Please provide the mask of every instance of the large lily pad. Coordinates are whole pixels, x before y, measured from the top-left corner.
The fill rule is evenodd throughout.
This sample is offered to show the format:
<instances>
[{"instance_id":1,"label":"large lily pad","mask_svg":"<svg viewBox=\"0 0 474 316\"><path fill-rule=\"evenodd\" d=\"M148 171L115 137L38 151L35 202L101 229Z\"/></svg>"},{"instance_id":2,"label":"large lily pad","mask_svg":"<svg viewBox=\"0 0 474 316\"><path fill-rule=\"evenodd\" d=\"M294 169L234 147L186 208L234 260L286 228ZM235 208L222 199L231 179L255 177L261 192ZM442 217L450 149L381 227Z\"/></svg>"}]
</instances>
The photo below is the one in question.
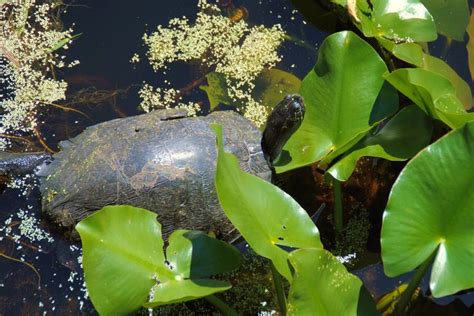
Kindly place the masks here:
<instances>
[{"instance_id":1,"label":"large lily pad","mask_svg":"<svg viewBox=\"0 0 474 316\"><path fill-rule=\"evenodd\" d=\"M150 293L154 292L154 299L146 306L154 306L185 301L229 289L231 284L206 278L214 274L235 269L240 264L240 254L235 248L202 233L183 230L175 231L170 237L166 258L163 252L163 241L161 237L161 226L156 220L157 214L146 210L129 206L108 206L81 221L76 227L81 237L83 248L83 263L86 283L92 302L99 313L103 315L116 315L129 314L144 305Z\"/></svg>"},{"instance_id":2,"label":"large lily pad","mask_svg":"<svg viewBox=\"0 0 474 316\"><path fill-rule=\"evenodd\" d=\"M466 122L474 120L474 113L467 113L463 105L456 95L456 90L450 81L446 78L434 72L419 68L402 68L385 75L386 80L410 99L429 115L442 121L452 128L457 128L465 124Z\"/></svg>"},{"instance_id":3,"label":"large lily pad","mask_svg":"<svg viewBox=\"0 0 474 316\"><path fill-rule=\"evenodd\" d=\"M288 300L288 315L316 315L320 316L345 315L378 315L375 305L370 296L365 297L365 289L362 283L358 278L347 271L343 264L338 261L331 253L323 249L300 249L293 252L288 256L294 270L294 279L290 288Z\"/></svg>"},{"instance_id":4,"label":"large lily pad","mask_svg":"<svg viewBox=\"0 0 474 316\"><path fill-rule=\"evenodd\" d=\"M213 124L212 128L216 131L218 147L218 158L216 176L216 188L220 203L226 215L256 253L271 260L278 272L288 280L292 280L292 275L288 263L288 253L281 246L296 248L322 248L318 230L304 209L286 193L277 187L257 177L240 170L237 158L233 155L225 152L222 141L222 130L220 125Z\"/></svg>"},{"instance_id":5,"label":"large lily pad","mask_svg":"<svg viewBox=\"0 0 474 316\"><path fill-rule=\"evenodd\" d=\"M291 157L291 161L284 165L276 165L276 172L282 172L309 164L324 159L339 152L358 141L371 127L371 112L384 82L382 75L387 69L384 62L371 46L349 30L333 34L326 38L319 50L318 61L313 70L304 78L301 89L301 94L304 98L306 106L306 113L305 118L301 126L284 147Z\"/></svg>"},{"instance_id":6,"label":"large lily pad","mask_svg":"<svg viewBox=\"0 0 474 316\"><path fill-rule=\"evenodd\" d=\"M350 176L355 168L357 162L362 156L378 157L394 161L402 161L410 158L423 148L429 144L431 138L432 128L432 123L428 116L414 104L403 109L396 115L379 131L373 134L369 134L349 151L336 163L327 171L339 181L346 181Z\"/></svg>"},{"instance_id":7,"label":"large lily pad","mask_svg":"<svg viewBox=\"0 0 474 316\"><path fill-rule=\"evenodd\" d=\"M360 20L361 24L361 28L365 36L370 37L377 37L389 39L398 42L403 41L414 42L423 42L432 41L437 38L436 28L433 18L423 4L418 0L380 0L368 2L368 0L357 0L357 16Z\"/></svg>"},{"instance_id":8,"label":"large lily pad","mask_svg":"<svg viewBox=\"0 0 474 316\"><path fill-rule=\"evenodd\" d=\"M449 80L455 88L457 97L463 104L466 111L472 107L472 93L469 85L445 62L441 59L435 57L428 54L424 53L421 46L415 43L402 43L404 44L395 45L392 49L392 53L398 58L421 68L434 72L443 76Z\"/></svg>"},{"instance_id":9,"label":"large lily pad","mask_svg":"<svg viewBox=\"0 0 474 316\"><path fill-rule=\"evenodd\" d=\"M431 291L435 297L445 296L461 290L474 287L474 278L472 271L474 264L473 230L474 224L474 123L472 122L459 129L453 131L426 148L408 163L393 186L384 215L381 237L382 251L385 272L389 276L396 276L414 269L425 261L435 251L437 252L432 269L430 284Z\"/></svg>"},{"instance_id":10,"label":"large lily pad","mask_svg":"<svg viewBox=\"0 0 474 316\"><path fill-rule=\"evenodd\" d=\"M439 33L459 41L463 41L465 29L468 23L469 15L469 8L467 0L421 0L433 17L437 28L438 33Z\"/></svg>"}]
</instances>

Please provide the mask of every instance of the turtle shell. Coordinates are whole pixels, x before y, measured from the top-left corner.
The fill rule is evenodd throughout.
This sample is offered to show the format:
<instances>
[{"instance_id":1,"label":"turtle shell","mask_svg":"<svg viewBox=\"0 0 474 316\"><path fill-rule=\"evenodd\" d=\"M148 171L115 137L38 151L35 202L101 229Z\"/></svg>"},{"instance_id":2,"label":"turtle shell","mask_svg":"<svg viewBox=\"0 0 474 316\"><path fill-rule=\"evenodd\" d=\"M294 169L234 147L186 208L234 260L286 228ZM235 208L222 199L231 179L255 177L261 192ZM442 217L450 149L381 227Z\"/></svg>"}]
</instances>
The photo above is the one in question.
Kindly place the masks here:
<instances>
[{"instance_id":1,"label":"turtle shell","mask_svg":"<svg viewBox=\"0 0 474 316\"><path fill-rule=\"evenodd\" d=\"M88 128L81 134L71 140L61 143L62 151L54 156L54 161L40 172L47 175L41 181L42 204L43 210L53 221L77 236L73 229L76 223L93 212L107 205L126 204L147 209L156 212L164 234L168 235L176 229L190 229L206 231L213 231L227 241L233 240L238 234L226 217L221 208L216 194L214 182L217 157L215 134L209 127L210 123L219 123L223 126L225 149L238 157L242 169L270 181L271 173L261 149L261 132L250 122L237 113L230 111L214 112L207 116L199 117L183 117L182 111L172 110L159 110L147 114L105 122Z\"/></svg>"}]
</instances>

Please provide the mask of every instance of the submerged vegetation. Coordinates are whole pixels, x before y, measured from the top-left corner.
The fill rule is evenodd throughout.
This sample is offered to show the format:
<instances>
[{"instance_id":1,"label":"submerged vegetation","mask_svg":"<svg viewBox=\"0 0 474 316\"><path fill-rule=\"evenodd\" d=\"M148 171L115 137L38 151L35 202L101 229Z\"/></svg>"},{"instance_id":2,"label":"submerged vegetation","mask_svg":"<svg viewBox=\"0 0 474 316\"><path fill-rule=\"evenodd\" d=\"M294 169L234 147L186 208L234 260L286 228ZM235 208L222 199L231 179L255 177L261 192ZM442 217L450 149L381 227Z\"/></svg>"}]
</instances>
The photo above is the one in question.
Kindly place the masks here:
<instances>
[{"instance_id":1,"label":"submerged vegetation","mask_svg":"<svg viewBox=\"0 0 474 316\"><path fill-rule=\"evenodd\" d=\"M312 24L330 33L319 48L316 63L301 82L296 76L274 67L283 59L277 50L288 37L282 26L252 25L243 19L229 16L218 5L199 0L197 18L172 18L168 25L143 36L149 63L155 72L166 72L170 63L195 61L204 75L195 87L207 81L201 88L208 95L210 112L220 105L231 105L259 127L264 127L268 115L282 94L298 92L305 100L306 112L302 125L284 146L282 154L269 167L279 174L308 166L333 188L333 213L325 216L330 227L322 227L319 213L312 217L295 199L276 185L244 171L237 157L225 150L225 136L219 124L209 124L216 136L217 157L214 184L222 211L257 257L255 265L244 272L242 254L236 246L217 239L214 233L180 229L164 237L166 221L150 211L127 205L107 206L79 222L76 227L82 242L84 275L91 301L102 316L131 313L201 299L207 313L218 311L227 315L252 312L286 315L417 315L416 303L421 297L429 301L474 289L472 230L474 226L474 119L471 85L458 75L443 59L431 55L429 43L442 36L446 42L463 40L467 33L472 36L473 16L465 0L440 1L436 0L289 0ZM72 29L62 30L50 13L58 8L49 2L0 0L0 21L4 29L0 42L5 82L8 88L1 101L0 124L0 148L8 147L8 135L34 132L39 107L51 105L65 97L66 82L56 78L54 69L73 66L76 62L67 64L57 50L65 47L74 37ZM344 205L344 187L367 156L374 160L405 162L379 215L353 201ZM413 273L408 281L384 296L374 298L359 277L349 271L365 254L367 240L374 229L385 274L390 277ZM200 114L202 103L183 101L183 91L168 87L155 87L145 82L139 91L142 109L147 112L160 108L185 108L191 116ZM36 230L37 222L25 211L19 227L39 240L53 238ZM474 73L472 41L471 37L467 49L470 72ZM428 292L418 290L423 278L429 279ZM368 217L377 217L381 227L373 226ZM134 54L130 61L137 64L143 58ZM241 289L248 279L258 282ZM254 296L244 303L246 294Z\"/></svg>"}]
</instances>

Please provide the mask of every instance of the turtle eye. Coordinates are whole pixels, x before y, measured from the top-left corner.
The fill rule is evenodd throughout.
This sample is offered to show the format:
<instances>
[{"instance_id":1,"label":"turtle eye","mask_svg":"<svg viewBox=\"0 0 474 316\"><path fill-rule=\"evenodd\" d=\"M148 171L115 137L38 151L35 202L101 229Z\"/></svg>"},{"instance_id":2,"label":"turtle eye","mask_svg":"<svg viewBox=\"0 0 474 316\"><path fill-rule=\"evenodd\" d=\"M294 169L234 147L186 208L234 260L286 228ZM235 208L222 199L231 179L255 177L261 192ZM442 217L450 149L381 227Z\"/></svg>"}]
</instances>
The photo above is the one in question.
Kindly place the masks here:
<instances>
[{"instance_id":1,"label":"turtle eye","mask_svg":"<svg viewBox=\"0 0 474 316\"><path fill-rule=\"evenodd\" d=\"M293 110L297 110L301 108L301 104L298 102L294 100L290 103L290 108Z\"/></svg>"}]
</instances>

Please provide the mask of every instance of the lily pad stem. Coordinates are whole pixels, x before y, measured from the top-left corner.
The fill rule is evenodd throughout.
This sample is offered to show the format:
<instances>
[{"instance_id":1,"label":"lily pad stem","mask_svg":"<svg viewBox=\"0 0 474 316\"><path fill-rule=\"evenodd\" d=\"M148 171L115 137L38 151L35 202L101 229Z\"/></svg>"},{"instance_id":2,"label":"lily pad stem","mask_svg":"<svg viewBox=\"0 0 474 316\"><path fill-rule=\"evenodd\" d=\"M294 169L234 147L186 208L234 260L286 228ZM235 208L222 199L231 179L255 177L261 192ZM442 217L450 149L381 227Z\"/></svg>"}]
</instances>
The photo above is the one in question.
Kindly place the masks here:
<instances>
[{"instance_id":1,"label":"lily pad stem","mask_svg":"<svg viewBox=\"0 0 474 316\"><path fill-rule=\"evenodd\" d=\"M437 248L426 261L418 268L410 282L407 288L402 294L395 308L395 315L405 315L405 311L408 305L412 298L413 294L419 285L419 284L431 265L434 259L437 252Z\"/></svg>"},{"instance_id":2,"label":"lily pad stem","mask_svg":"<svg viewBox=\"0 0 474 316\"><path fill-rule=\"evenodd\" d=\"M334 202L334 214L335 228L338 235L342 234L343 228L343 214L342 197L341 186L341 182L336 179L333 178L333 182Z\"/></svg>"},{"instance_id":3,"label":"lily pad stem","mask_svg":"<svg viewBox=\"0 0 474 316\"><path fill-rule=\"evenodd\" d=\"M386 49L379 44L379 47L382 54L382 56L388 67L390 71L393 71L397 69L397 68L392 58L392 55L385 50Z\"/></svg>"},{"instance_id":4,"label":"lily pad stem","mask_svg":"<svg viewBox=\"0 0 474 316\"><path fill-rule=\"evenodd\" d=\"M287 314L286 311L286 298L284 289L281 276L274 266L273 263L271 269L272 273L273 283L274 283L275 289L277 296L278 303L280 311L280 315L284 316Z\"/></svg>"},{"instance_id":5,"label":"lily pad stem","mask_svg":"<svg viewBox=\"0 0 474 316\"><path fill-rule=\"evenodd\" d=\"M214 295L210 295L206 297L205 298L205 299L217 308L225 315L236 316L238 315L237 311L236 311L223 301L216 296Z\"/></svg>"}]
</instances>

